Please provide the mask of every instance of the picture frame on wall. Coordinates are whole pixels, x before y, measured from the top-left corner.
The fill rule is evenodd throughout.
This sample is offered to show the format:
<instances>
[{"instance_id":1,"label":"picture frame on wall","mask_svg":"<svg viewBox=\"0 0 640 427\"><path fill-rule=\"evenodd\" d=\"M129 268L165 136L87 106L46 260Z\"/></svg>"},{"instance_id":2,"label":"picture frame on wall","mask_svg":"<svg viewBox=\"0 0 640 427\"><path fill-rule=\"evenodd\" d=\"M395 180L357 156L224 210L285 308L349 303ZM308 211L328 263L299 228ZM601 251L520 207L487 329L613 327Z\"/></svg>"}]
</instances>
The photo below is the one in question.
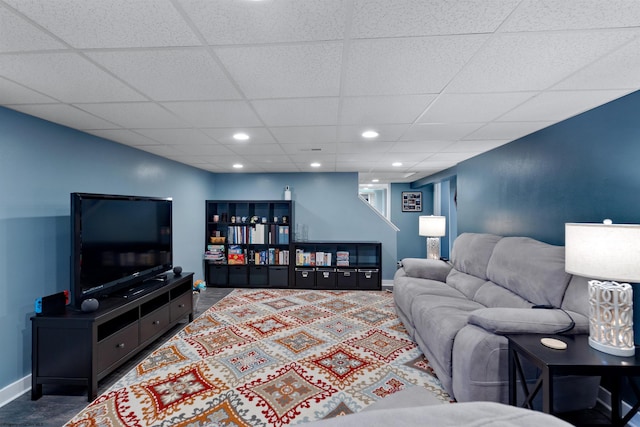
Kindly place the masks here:
<instances>
[{"instance_id":1,"label":"picture frame on wall","mask_svg":"<svg viewBox=\"0 0 640 427\"><path fill-rule=\"evenodd\" d=\"M408 192L404 191L406 192L402 192L402 212L422 212L422 192L418 191L414 192Z\"/></svg>"}]
</instances>

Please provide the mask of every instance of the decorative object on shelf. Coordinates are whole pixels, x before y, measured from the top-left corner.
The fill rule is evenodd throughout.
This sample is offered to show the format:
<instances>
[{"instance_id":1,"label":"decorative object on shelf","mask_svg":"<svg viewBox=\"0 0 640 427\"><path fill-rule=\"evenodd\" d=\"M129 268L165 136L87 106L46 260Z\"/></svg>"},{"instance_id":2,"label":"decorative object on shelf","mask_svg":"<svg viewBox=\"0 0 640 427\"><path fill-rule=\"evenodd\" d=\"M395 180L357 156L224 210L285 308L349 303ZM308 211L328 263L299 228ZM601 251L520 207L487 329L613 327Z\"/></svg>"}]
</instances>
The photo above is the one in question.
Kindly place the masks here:
<instances>
[{"instance_id":1,"label":"decorative object on shelf","mask_svg":"<svg viewBox=\"0 0 640 427\"><path fill-rule=\"evenodd\" d=\"M415 192L402 192L402 212L422 212L422 192L419 191Z\"/></svg>"},{"instance_id":2,"label":"decorative object on shelf","mask_svg":"<svg viewBox=\"0 0 640 427\"><path fill-rule=\"evenodd\" d=\"M437 216L432 215L428 216L419 216L419 236L426 236L427 254L428 259L440 259L440 237L445 236L446 234L446 216Z\"/></svg>"},{"instance_id":3,"label":"decorative object on shelf","mask_svg":"<svg viewBox=\"0 0 640 427\"><path fill-rule=\"evenodd\" d=\"M569 273L600 280L589 280L590 321L589 342L591 347L603 352L619 356L631 356L635 355L633 325L633 291L629 283L619 283L618 281L637 283L640 279L640 225L614 224L609 220L605 220L603 224L565 223L565 270Z\"/></svg>"},{"instance_id":4,"label":"decorative object on shelf","mask_svg":"<svg viewBox=\"0 0 640 427\"><path fill-rule=\"evenodd\" d=\"M286 185L284 191L284 200L292 200L292 193L290 187L290 186Z\"/></svg>"}]
</instances>

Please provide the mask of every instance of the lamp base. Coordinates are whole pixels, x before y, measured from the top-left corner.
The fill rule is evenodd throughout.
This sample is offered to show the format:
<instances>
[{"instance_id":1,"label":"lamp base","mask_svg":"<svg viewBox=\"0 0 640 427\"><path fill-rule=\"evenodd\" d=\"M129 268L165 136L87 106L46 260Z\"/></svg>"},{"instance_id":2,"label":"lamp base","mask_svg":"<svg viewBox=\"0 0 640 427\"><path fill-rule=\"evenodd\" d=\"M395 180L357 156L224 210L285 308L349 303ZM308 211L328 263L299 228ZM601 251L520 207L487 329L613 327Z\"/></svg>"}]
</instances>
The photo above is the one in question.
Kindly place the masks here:
<instances>
[{"instance_id":1,"label":"lamp base","mask_svg":"<svg viewBox=\"0 0 640 427\"><path fill-rule=\"evenodd\" d=\"M602 352L618 356L627 357L635 355L635 347L629 348L622 348L610 346L596 341L589 337L588 341L590 346L595 349Z\"/></svg>"},{"instance_id":2,"label":"lamp base","mask_svg":"<svg viewBox=\"0 0 640 427\"><path fill-rule=\"evenodd\" d=\"M440 238L438 237L427 237L426 241L427 245L427 259L440 259Z\"/></svg>"}]
</instances>

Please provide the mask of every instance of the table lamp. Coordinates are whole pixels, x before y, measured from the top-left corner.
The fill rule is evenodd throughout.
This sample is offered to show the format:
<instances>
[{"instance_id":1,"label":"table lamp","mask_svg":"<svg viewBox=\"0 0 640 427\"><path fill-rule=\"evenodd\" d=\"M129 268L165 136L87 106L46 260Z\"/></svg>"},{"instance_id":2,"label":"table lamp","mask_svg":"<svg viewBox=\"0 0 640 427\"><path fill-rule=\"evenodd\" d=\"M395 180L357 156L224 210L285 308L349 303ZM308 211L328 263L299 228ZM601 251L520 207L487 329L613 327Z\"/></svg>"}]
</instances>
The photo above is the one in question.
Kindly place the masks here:
<instances>
[{"instance_id":1,"label":"table lamp","mask_svg":"<svg viewBox=\"0 0 640 427\"><path fill-rule=\"evenodd\" d=\"M440 237L445 236L446 232L446 216L435 216L432 215L428 216L419 216L419 236L426 236L427 254L428 259L440 259Z\"/></svg>"},{"instance_id":2,"label":"table lamp","mask_svg":"<svg viewBox=\"0 0 640 427\"><path fill-rule=\"evenodd\" d=\"M619 356L631 356L635 354L633 330L633 291L629 283L620 283L616 281L636 283L640 281L640 225L612 224L610 220L605 220L603 224L565 223L565 270L569 273L600 280L590 280L588 284L590 311L589 343L591 347L603 352Z\"/></svg>"}]
</instances>

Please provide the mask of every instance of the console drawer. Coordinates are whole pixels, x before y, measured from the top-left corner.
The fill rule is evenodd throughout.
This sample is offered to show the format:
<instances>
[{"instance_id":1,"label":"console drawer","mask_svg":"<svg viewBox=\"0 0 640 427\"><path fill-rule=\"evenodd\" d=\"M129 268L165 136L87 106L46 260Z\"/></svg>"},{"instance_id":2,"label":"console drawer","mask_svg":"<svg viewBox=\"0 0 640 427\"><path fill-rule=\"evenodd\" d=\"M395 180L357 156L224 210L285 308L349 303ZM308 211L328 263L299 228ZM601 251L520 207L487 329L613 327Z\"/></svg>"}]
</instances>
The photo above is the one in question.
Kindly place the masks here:
<instances>
[{"instance_id":1,"label":"console drawer","mask_svg":"<svg viewBox=\"0 0 640 427\"><path fill-rule=\"evenodd\" d=\"M140 319L140 339L141 343L165 331L170 322L170 312L169 305L165 305L152 312Z\"/></svg>"},{"instance_id":2,"label":"console drawer","mask_svg":"<svg viewBox=\"0 0 640 427\"><path fill-rule=\"evenodd\" d=\"M97 372L101 372L122 358L126 356L137 348L139 341L138 321L129 325L117 332L107 337L97 344Z\"/></svg>"},{"instance_id":3,"label":"console drawer","mask_svg":"<svg viewBox=\"0 0 640 427\"><path fill-rule=\"evenodd\" d=\"M176 321L188 314L192 312L193 296L193 292L186 292L175 299L171 301L170 305L171 309L170 314L170 319L171 323Z\"/></svg>"}]
</instances>

